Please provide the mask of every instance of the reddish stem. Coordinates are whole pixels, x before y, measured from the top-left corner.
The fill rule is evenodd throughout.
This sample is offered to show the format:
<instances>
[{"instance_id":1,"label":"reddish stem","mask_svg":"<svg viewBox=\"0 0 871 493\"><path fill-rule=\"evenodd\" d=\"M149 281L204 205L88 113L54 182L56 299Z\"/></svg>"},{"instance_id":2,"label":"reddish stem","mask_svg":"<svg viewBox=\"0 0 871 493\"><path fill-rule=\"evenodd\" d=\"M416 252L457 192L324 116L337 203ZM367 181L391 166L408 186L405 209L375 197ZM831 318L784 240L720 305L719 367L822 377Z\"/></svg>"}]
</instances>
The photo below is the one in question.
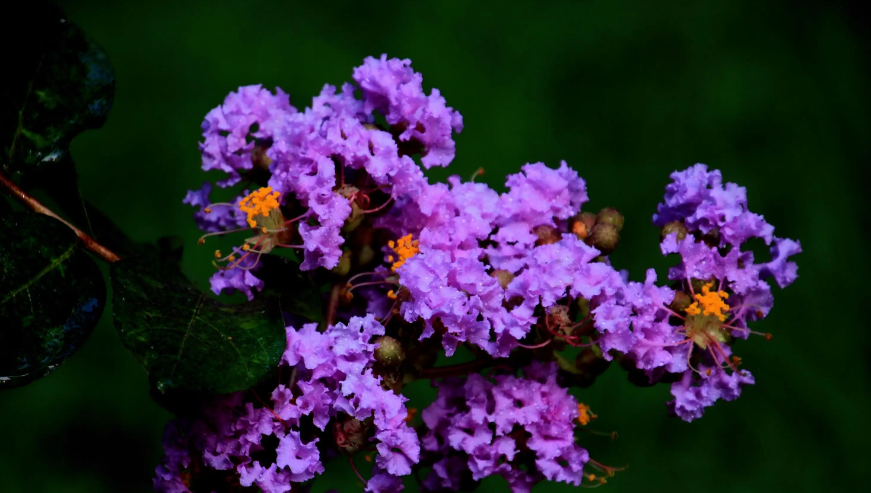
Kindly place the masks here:
<instances>
[{"instance_id":1,"label":"reddish stem","mask_svg":"<svg viewBox=\"0 0 871 493\"><path fill-rule=\"evenodd\" d=\"M104 260L111 263L115 262L121 259L120 257L98 242L90 236L59 216L21 189L13 182L0 173L0 183L7 188L11 195L33 211L55 218L73 230L77 236L83 243L86 248Z\"/></svg>"}]
</instances>

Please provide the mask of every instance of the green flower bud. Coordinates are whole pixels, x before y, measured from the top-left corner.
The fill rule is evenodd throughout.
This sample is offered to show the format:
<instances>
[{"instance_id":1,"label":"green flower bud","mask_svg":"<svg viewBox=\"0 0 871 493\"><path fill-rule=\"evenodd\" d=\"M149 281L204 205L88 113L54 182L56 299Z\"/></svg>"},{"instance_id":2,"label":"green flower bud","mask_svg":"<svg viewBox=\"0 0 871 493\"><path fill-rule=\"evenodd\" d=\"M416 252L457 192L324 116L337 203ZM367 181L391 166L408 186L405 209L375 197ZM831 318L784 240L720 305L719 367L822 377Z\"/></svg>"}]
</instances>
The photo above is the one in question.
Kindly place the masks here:
<instances>
[{"instance_id":1,"label":"green flower bud","mask_svg":"<svg viewBox=\"0 0 871 493\"><path fill-rule=\"evenodd\" d=\"M608 207L603 209L599 212L595 222L600 223L607 223L612 224L617 227L618 232L621 230L624 224L624 217L616 209Z\"/></svg>"},{"instance_id":2,"label":"green flower bud","mask_svg":"<svg viewBox=\"0 0 871 493\"><path fill-rule=\"evenodd\" d=\"M396 367L403 363L405 359L405 352L400 342L394 338L389 336L383 336L376 339L375 342L378 346L374 353L375 358L378 363L385 367Z\"/></svg>"},{"instance_id":3,"label":"green flower bud","mask_svg":"<svg viewBox=\"0 0 871 493\"><path fill-rule=\"evenodd\" d=\"M352 250L345 250L342 254L337 265L332 269L332 272L340 276L347 275L350 270L352 266Z\"/></svg>"},{"instance_id":4,"label":"green flower bud","mask_svg":"<svg viewBox=\"0 0 871 493\"><path fill-rule=\"evenodd\" d=\"M610 255L617 247L619 243L619 232L616 225L609 223L598 223L592 229L589 236L586 241L588 245L592 246L600 251L602 255Z\"/></svg>"},{"instance_id":5,"label":"green flower bud","mask_svg":"<svg viewBox=\"0 0 871 493\"><path fill-rule=\"evenodd\" d=\"M668 223L662 227L660 235L660 240L662 241L669 235L673 233L677 233L677 240L682 241L686 237L688 233L688 229L682 221L674 221Z\"/></svg>"}]
</instances>

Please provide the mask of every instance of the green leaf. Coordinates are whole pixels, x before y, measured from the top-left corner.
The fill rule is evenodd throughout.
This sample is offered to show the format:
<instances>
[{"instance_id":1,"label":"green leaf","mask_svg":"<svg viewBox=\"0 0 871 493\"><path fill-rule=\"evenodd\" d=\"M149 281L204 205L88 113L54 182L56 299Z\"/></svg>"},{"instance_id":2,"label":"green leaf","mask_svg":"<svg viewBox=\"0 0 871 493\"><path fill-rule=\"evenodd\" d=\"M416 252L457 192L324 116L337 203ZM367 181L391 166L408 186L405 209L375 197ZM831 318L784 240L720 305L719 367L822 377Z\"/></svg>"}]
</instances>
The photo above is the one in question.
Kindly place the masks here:
<instances>
[{"instance_id":1,"label":"green leaf","mask_svg":"<svg viewBox=\"0 0 871 493\"><path fill-rule=\"evenodd\" d=\"M83 250L77 237L68 227L55 219L41 214L20 212L6 215L0 221L0 348L0 389L20 386L46 375L72 354L88 337L100 318L106 301L106 290L102 275L92 258Z\"/></svg>"},{"instance_id":2,"label":"green leaf","mask_svg":"<svg viewBox=\"0 0 871 493\"><path fill-rule=\"evenodd\" d=\"M72 137L85 130L102 126L112 105L115 82L113 71L105 52L76 26L67 20L59 8L40 2L24 2L4 11L4 35L15 45L5 51L3 100L0 112L0 141L7 168L19 172L28 172L65 158Z\"/></svg>"},{"instance_id":3,"label":"green leaf","mask_svg":"<svg viewBox=\"0 0 871 493\"><path fill-rule=\"evenodd\" d=\"M160 392L175 388L203 392L227 393L251 388L274 372L285 346L286 336L278 303L263 300L239 305L225 305L194 289L186 278L172 265L146 257L132 257L113 263L110 272L114 293L113 300L115 325L123 343L147 370Z\"/></svg>"}]
</instances>

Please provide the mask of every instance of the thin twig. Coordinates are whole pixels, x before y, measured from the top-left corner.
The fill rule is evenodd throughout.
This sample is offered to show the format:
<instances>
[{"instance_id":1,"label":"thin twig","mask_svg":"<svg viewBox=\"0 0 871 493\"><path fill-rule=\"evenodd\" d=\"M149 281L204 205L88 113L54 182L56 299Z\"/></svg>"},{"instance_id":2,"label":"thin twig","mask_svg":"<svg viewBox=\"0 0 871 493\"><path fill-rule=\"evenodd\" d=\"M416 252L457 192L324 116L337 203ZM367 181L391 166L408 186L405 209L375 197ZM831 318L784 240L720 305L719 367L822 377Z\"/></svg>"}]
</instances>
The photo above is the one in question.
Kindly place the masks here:
<instances>
[{"instance_id":1,"label":"thin twig","mask_svg":"<svg viewBox=\"0 0 871 493\"><path fill-rule=\"evenodd\" d=\"M11 195L33 211L52 217L60 221L74 231L77 236L83 243L86 248L104 260L111 263L120 260L120 257L98 242L93 238L84 232L80 230L59 216L21 189L13 182L0 173L0 183L8 190Z\"/></svg>"}]
</instances>

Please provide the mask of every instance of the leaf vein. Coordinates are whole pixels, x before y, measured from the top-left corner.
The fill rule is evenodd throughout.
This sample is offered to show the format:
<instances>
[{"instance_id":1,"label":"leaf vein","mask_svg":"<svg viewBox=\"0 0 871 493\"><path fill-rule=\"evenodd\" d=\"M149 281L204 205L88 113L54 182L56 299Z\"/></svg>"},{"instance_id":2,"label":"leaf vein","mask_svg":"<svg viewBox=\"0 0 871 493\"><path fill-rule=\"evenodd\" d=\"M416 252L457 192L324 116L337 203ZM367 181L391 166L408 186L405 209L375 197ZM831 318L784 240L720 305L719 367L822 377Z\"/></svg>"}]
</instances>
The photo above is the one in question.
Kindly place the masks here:
<instances>
[{"instance_id":1,"label":"leaf vein","mask_svg":"<svg viewBox=\"0 0 871 493\"><path fill-rule=\"evenodd\" d=\"M55 259L35 276L23 285L9 293L0 303L0 306L13 298L22 291L27 289L35 283L42 277L57 267L70 257L74 252L78 245L78 243L74 243L61 255Z\"/></svg>"}]
</instances>

